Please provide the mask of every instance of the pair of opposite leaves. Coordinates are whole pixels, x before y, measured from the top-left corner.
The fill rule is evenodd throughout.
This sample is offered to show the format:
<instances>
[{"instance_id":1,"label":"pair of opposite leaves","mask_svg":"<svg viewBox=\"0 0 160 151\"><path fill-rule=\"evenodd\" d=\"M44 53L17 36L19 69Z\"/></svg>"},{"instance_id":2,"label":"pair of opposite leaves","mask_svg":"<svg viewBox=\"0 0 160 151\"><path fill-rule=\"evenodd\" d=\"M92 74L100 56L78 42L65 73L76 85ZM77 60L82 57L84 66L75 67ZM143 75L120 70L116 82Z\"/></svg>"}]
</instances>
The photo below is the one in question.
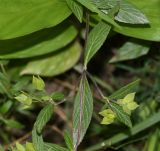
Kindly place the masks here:
<instances>
[{"instance_id":1,"label":"pair of opposite leaves","mask_svg":"<svg viewBox=\"0 0 160 151\"><path fill-rule=\"evenodd\" d=\"M116 100L118 101L116 103L122 107L123 111L129 115L131 114L131 111L135 110L139 105L134 101L135 95L135 93L129 93L131 94L127 94L123 99ZM107 125L113 123L116 118L116 113L110 109L106 109L102 111L99 114L103 116L103 118L101 124L103 124Z\"/></svg>"}]
</instances>

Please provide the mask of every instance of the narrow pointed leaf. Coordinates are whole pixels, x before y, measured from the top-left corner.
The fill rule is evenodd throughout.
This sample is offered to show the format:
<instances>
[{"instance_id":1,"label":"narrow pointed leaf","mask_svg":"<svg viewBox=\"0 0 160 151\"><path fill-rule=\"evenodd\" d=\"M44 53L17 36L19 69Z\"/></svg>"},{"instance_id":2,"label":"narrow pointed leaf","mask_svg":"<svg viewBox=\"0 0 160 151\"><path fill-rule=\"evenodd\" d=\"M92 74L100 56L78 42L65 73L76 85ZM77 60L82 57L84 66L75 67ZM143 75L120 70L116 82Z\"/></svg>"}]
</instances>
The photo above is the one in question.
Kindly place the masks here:
<instances>
[{"instance_id":1,"label":"narrow pointed leaf","mask_svg":"<svg viewBox=\"0 0 160 151\"><path fill-rule=\"evenodd\" d=\"M83 16L83 7L78 3L74 0L66 0L69 7L73 13L77 18L80 22L82 22Z\"/></svg>"},{"instance_id":2,"label":"narrow pointed leaf","mask_svg":"<svg viewBox=\"0 0 160 151\"><path fill-rule=\"evenodd\" d=\"M64 136L65 142L67 146L70 151L73 151L73 141L71 136L69 132L67 131L65 131Z\"/></svg>"},{"instance_id":3,"label":"narrow pointed leaf","mask_svg":"<svg viewBox=\"0 0 160 151\"><path fill-rule=\"evenodd\" d=\"M127 113L123 111L123 108L119 105L115 103L112 103L111 102L110 107L112 110L113 111L116 113L116 116L118 120L126 125L126 126L131 127L132 127L132 123L130 119L130 117Z\"/></svg>"},{"instance_id":4,"label":"narrow pointed leaf","mask_svg":"<svg viewBox=\"0 0 160 151\"><path fill-rule=\"evenodd\" d=\"M86 80L86 75L84 74L81 79L79 87L79 89L76 96L74 105L73 120L73 141L74 149L76 150L78 146L81 142L87 130L91 120L93 109L93 100L92 95L87 79Z\"/></svg>"},{"instance_id":5,"label":"narrow pointed leaf","mask_svg":"<svg viewBox=\"0 0 160 151\"><path fill-rule=\"evenodd\" d=\"M42 134L38 134L35 126L32 131L32 139L33 145L36 151L44 151L45 150L44 146L44 142L43 139Z\"/></svg>"},{"instance_id":6,"label":"narrow pointed leaf","mask_svg":"<svg viewBox=\"0 0 160 151\"><path fill-rule=\"evenodd\" d=\"M108 35L111 28L109 25L103 22L101 22L97 24L92 30L89 34L88 40L85 53L85 61L84 65L87 66L87 64L100 48L106 39Z\"/></svg>"},{"instance_id":7,"label":"narrow pointed leaf","mask_svg":"<svg viewBox=\"0 0 160 151\"><path fill-rule=\"evenodd\" d=\"M50 119L53 113L53 105L49 104L50 105L45 106L40 112L36 120L35 125L36 129L38 133L41 133L43 128Z\"/></svg>"},{"instance_id":8,"label":"narrow pointed leaf","mask_svg":"<svg viewBox=\"0 0 160 151\"><path fill-rule=\"evenodd\" d=\"M120 99L124 98L127 94L134 92L135 92L135 91L137 88L140 82L140 79L137 80L132 82L121 88L115 92L111 95L110 94L109 99Z\"/></svg>"}]
</instances>

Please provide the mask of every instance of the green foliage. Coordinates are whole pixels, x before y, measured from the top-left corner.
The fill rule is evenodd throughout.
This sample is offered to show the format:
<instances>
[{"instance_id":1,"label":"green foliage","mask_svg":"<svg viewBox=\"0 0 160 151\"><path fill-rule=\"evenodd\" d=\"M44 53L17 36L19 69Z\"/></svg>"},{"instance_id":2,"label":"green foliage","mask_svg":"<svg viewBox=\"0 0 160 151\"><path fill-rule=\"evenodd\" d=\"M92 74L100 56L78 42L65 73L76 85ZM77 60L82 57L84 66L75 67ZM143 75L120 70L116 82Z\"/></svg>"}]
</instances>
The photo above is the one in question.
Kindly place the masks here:
<instances>
[{"instance_id":1,"label":"green foliage","mask_svg":"<svg viewBox=\"0 0 160 151\"><path fill-rule=\"evenodd\" d=\"M26 145L26 151L35 151L35 150L32 143L28 142L27 141L25 147Z\"/></svg>"},{"instance_id":2,"label":"green foliage","mask_svg":"<svg viewBox=\"0 0 160 151\"><path fill-rule=\"evenodd\" d=\"M112 123L112 121L113 123L116 116L114 112L110 109L106 109L102 111L100 113L98 113L104 117L101 123L102 124L103 124L107 125Z\"/></svg>"},{"instance_id":3,"label":"green foliage","mask_svg":"<svg viewBox=\"0 0 160 151\"><path fill-rule=\"evenodd\" d=\"M68 5L68 6L77 18L80 22L82 22L83 16L83 8L80 4L73 0L66 0Z\"/></svg>"},{"instance_id":4,"label":"green foliage","mask_svg":"<svg viewBox=\"0 0 160 151\"><path fill-rule=\"evenodd\" d=\"M42 0L38 1L34 0L22 1L17 0L12 2L8 0L6 1L1 1L1 5L0 8L1 12L0 21L1 21L0 30L2 31L0 34L0 39L9 39L22 36L39 30L42 29L50 27L55 26L61 22L68 17L71 13L71 12L67 6L65 0L60 1L58 0L51 1L49 0ZM10 24L11 25L7 26L6 26L9 22ZM55 11L53 13L52 9L53 10ZM5 13L8 12L10 13Z\"/></svg>"},{"instance_id":5,"label":"green foliage","mask_svg":"<svg viewBox=\"0 0 160 151\"><path fill-rule=\"evenodd\" d=\"M55 101L63 101L61 100L65 99L65 95L63 93L59 92L55 92L51 94L51 98Z\"/></svg>"},{"instance_id":6,"label":"green foliage","mask_svg":"<svg viewBox=\"0 0 160 151\"><path fill-rule=\"evenodd\" d=\"M73 117L73 140L74 150L77 150L78 145L80 144L85 134L90 123L92 117L93 107L93 100L91 91L87 80L86 77L85 72L82 76L79 86L78 93L76 94L74 106Z\"/></svg>"},{"instance_id":7,"label":"green foliage","mask_svg":"<svg viewBox=\"0 0 160 151\"><path fill-rule=\"evenodd\" d=\"M97 24L90 33L88 39L87 46L86 44L85 57L85 61L84 63L85 69L88 63L91 59L96 53L100 48L106 39L108 34L109 34L109 32L111 28L109 25L103 22L101 22Z\"/></svg>"},{"instance_id":8,"label":"green foliage","mask_svg":"<svg viewBox=\"0 0 160 151\"><path fill-rule=\"evenodd\" d=\"M72 138L69 132L67 131L65 131L64 136L65 142L69 150L69 151L73 151L73 143Z\"/></svg>"},{"instance_id":9,"label":"green foliage","mask_svg":"<svg viewBox=\"0 0 160 151\"><path fill-rule=\"evenodd\" d=\"M130 40L127 42L121 47L120 48L117 52L117 53L114 57L113 56L109 62L111 63L115 63L116 62L128 60L135 59L142 56L147 54L149 52L150 46L150 42L147 42L133 39L131 40Z\"/></svg>"},{"instance_id":10,"label":"green foliage","mask_svg":"<svg viewBox=\"0 0 160 151\"><path fill-rule=\"evenodd\" d=\"M80 56L81 51L81 47L80 47L79 43L74 43L68 47L64 48L66 49L60 51L60 53L54 53L51 55L43 57L44 58L35 59L29 62L24 68L21 72L21 74L33 74L43 76L54 76L64 72L72 67L78 60ZM62 60L63 57L63 60L67 60L65 62L63 61Z\"/></svg>"},{"instance_id":11,"label":"green foliage","mask_svg":"<svg viewBox=\"0 0 160 151\"><path fill-rule=\"evenodd\" d=\"M118 11L115 15L115 20L116 20L120 22L134 24L148 24L149 22L145 15L138 9L132 4L126 1L127 0L122 0L118 2L119 1L105 0L93 0L93 1L100 10L107 14L111 11L110 10L117 6L119 7Z\"/></svg>"},{"instance_id":12,"label":"green foliage","mask_svg":"<svg viewBox=\"0 0 160 151\"><path fill-rule=\"evenodd\" d=\"M123 109L126 113L131 114L131 111L136 109L138 106L138 104L134 101L135 93L131 93L127 95L123 98L125 99L121 99L117 101L119 105L120 104L121 105Z\"/></svg>"},{"instance_id":13,"label":"green foliage","mask_svg":"<svg viewBox=\"0 0 160 151\"><path fill-rule=\"evenodd\" d=\"M26 94L25 93L21 93L21 94L15 97L15 99L23 104L28 106L32 104L32 98Z\"/></svg>"},{"instance_id":14,"label":"green foliage","mask_svg":"<svg viewBox=\"0 0 160 151\"><path fill-rule=\"evenodd\" d=\"M44 91L45 85L45 84L43 80L38 76L38 77L33 76L32 81L33 86L38 90L42 91L43 89Z\"/></svg>"},{"instance_id":15,"label":"green foliage","mask_svg":"<svg viewBox=\"0 0 160 151\"><path fill-rule=\"evenodd\" d=\"M10 109L13 103L11 102L13 101L8 100L10 101L5 102L0 108L0 113L4 114L8 112Z\"/></svg>"},{"instance_id":16,"label":"green foliage","mask_svg":"<svg viewBox=\"0 0 160 151\"><path fill-rule=\"evenodd\" d=\"M1 48L0 49L0 59L10 59L23 58L27 58L44 55L50 53L57 51L59 51L61 47L62 48L68 44L76 37L77 33L77 31L74 26L68 23L69 22L65 22L57 26L50 28L44 29L28 35L14 39L12 39L4 41L0 41ZM21 43L21 45L18 44Z\"/></svg>"},{"instance_id":17,"label":"green foliage","mask_svg":"<svg viewBox=\"0 0 160 151\"><path fill-rule=\"evenodd\" d=\"M124 97L129 93L134 92L137 88L140 82L140 79L139 79L137 80L136 80L132 82L121 88L115 92L111 95L110 94L109 99L120 99Z\"/></svg>"},{"instance_id":18,"label":"green foliage","mask_svg":"<svg viewBox=\"0 0 160 151\"><path fill-rule=\"evenodd\" d=\"M119 121L123 123L129 127L132 127L132 124L129 116L123 109L123 108L116 103L112 103L111 102L110 107L112 110L113 111L116 113L116 116Z\"/></svg>"},{"instance_id":19,"label":"green foliage","mask_svg":"<svg viewBox=\"0 0 160 151\"><path fill-rule=\"evenodd\" d=\"M124 26L122 23L122 29L115 28L117 29L114 30L122 34L129 36L146 40L155 41L160 41L160 35L159 37L160 30L159 26L160 24L158 20L160 13L159 4L159 0L151 0L153 1L147 0L140 1L138 0L127 0L131 3L132 3L144 13L147 17L150 22L149 26L145 25L146 26L138 26L136 25L132 26L124 24Z\"/></svg>"},{"instance_id":20,"label":"green foliage","mask_svg":"<svg viewBox=\"0 0 160 151\"><path fill-rule=\"evenodd\" d=\"M160 121L159 104L159 78L160 74L159 69L159 52L154 56L155 50L160 50L154 41L160 41L159 0L145 0L141 1L121 0L47 0L15 0L11 1L7 0L5 1L0 1L0 71L0 128L0 137L4 146L10 147L12 151L77 151L85 136L87 135L86 139L90 139L87 143L95 143L85 151L101 150L111 147L119 148L119 144L123 151L132 149L153 151L160 147L159 138L159 129L156 124ZM81 77L78 86L74 89L70 83L55 80L50 88L50 82L51 78L67 71L73 67L79 60L79 64ZM42 135L43 130L50 120L53 125L49 126L46 132L51 128L57 132L64 139L57 139L56 135L51 139ZM14 141L20 134L24 135L28 130L32 131L32 143L28 142L21 144L18 139L17 143L10 143L10 139ZM95 57L98 51L102 57L107 59L104 61L97 57L98 67L91 64L91 59ZM96 78L89 72L90 68L89 63L97 75L101 76L109 83L105 83L100 77ZM120 122L129 127L124 130L122 125L118 124L112 125L115 130L111 130L109 124ZM71 76L65 76L59 77L69 80L78 79L75 73ZM62 120L51 120L53 112L57 112L56 117L60 116ZM52 143L55 141L64 140L66 147ZM140 145L127 145L132 141L136 141L141 140ZM118 38L118 46L113 46L114 38ZM142 86L138 89L140 79L134 81L137 77L142 79ZM140 103L135 102L135 94L138 90L137 98ZM64 136L61 132L63 128L71 130L64 132ZM93 138L100 140L106 139L99 144ZM139 134L147 129L151 133ZM150 138L146 141L141 139L142 136ZM107 69L103 74L99 73L101 69L106 69ZM100 119L97 113L103 117L100 125ZM121 88L122 83L130 83ZM50 77L44 80L39 76ZM137 109L135 113L131 117L131 112ZM68 88L74 92L68 94ZM79 150L85 150L83 144ZM56 88L63 83L63 88ZM113 56L105 54L111 54L110 51L114 52ZM120 61L125 61L125 64L119 64ZM149 58L140 59L144 55ZM104 64L109 61L112 65ZM119 87L119 91L112 92ZM84 56L81 55L83 49L84 51ZM5 150L0 145L0 150ZM72 108L73 110L73 115L71 119ZM40 110L38 116L35 114ZM132 38L130 38L121 35L126 35ZM32 78L28 75L35 75ZM73 100L75 92L76 94L74 101ZM148 61L152 62L151 66ZM106 49L105 53L102 49ZM134 63L133 59L137 59ZM16 132L17 136L13 136ZM136 140L133 136L137 136ZM147 79L148 74L150 79ZM148 53L152 54L147 56Z\"/></svg>"},{"instance_id":21,"label":"green foliage","mask_svg":"<svg viewBox=\"0 0 160 151\"><path fill-rule=\"evenodd\" d=\"M15 128L20 129L24 128L24 125L23 125L17 121L16 120L8 119L10 120L4 119L1 120L5 123L5 125L11 128Z\"/></svg>"},{"instance_id":22,"label":"green foliage","mask_svg":"<svg viewBox=\"0 0 160 151\"><path fill-rule=\"evenodd\" d=\"M38 133L41 133L43 128L50 119L52 115L53 111L53 106L49 104L50 105L45 106L41 111L38 116L34 126L35 126L36 129Z\"/></svg>"}]
</instances>

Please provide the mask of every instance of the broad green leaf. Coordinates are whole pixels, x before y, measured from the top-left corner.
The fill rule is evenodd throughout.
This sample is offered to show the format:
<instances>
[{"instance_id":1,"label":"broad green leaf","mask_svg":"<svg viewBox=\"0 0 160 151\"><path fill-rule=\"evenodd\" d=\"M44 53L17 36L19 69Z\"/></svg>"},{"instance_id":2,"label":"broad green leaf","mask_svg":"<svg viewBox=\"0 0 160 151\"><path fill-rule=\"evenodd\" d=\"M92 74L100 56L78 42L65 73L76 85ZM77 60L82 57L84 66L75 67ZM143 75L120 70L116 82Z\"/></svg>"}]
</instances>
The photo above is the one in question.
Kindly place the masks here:
<instances>
[{"instance_id":1,"label":"broad green leaf","mask_svg":"<svg viewBox=\"0 0 160 151\"><path fill-rule=\"evenodd\" d=\"M83 7L78 3L74 0L66 0L69 8L70 8L73 13L77 18L80 22L82 22L83 16Z\"/></svg>"},{"instance_id":2,"label":"broad green leaf","mask_svg":"<svg viewBox=\"0 0 160 151\"><path fill-rule=\"evenodd\" d=\"M10 120L4 119L3 122L8 126L12 128L15 128L20 129L24 128L24 125L23 125L19 122L15 120L9 119Z\"/></svg>"},{"instance_id":3,"label":"broad green leaf","mask_svg":"<svg viewBox=\"0 0 160 151\"><path fill-rule=\"evenodd\" d=\"M116 11L115 11L113 15L115 15L115 20L119 21L120 22L134 24L148 24L149 22L145 15L131 3L130 3L125 0L118 1L108 0L93 0L93 1L97 6L100 10L107 14L109 14L111 10L115 8ZM118 6L118 9L115 7Z\"/></svg>"},{"instance_id":4,"label":"broad green leaf","mask_svg":"<svg viewBox=\"0 0 160 151\"><path fill-rule=\"evenodd\" d=\"M26 151L35 151L34 147L32 143L26 142Z\"/></svg>"},{"instance_id":5,"label":"broad green leaf","mask_svg":"<svg viewBox=\"0 0 160 151\"><path fill-rule=\"evenodd\" d=\"M32 104L32 98L29 96L25 94L22 93L20 94L19 95L15 97L15 99L23 104L28 106Z\"/></svg>"},{"instance_id":6,"label":"broad green leaf","mask_svg":"<svg viewBox=\"0 0 160 151\"><path fill-rule=\"evenodd\" d=\"M112 102L110 105L110 109L117 114L116 115L116 116L119 121L123 123L129 127L132 127L132 122L131 124L130 116L125 112L124 111L121 106L116 103Z\"/></svg>"},{"instance_id":7,"label":"broad green leaf","mask_svg":"<svg viewBox=\"0 0 160 151\"><path fill-rule=\"evenodd\" d=\"M10 101L5 102L0 108L0 113L4 114L8 112L10 109L13 103L13 102L9 100Z\"/></svg>"},{"instance_id":8,"label":"broad green leaf","mask_svg":"<svg viewBox=\"0 0 160 151\"><path fill-rule=\"evenodd\" d=\"M122 34L129 36L146 40L156 41L160 41L160 20L159 22L160 15L160 11L159 7L160 5L160 1L158 0L129 0L127 1L133 4L145 14L150 22L150 25L131 25L133 26L126 24L119 24L123 27L121 29L119 28L120 29L115 28L115 32L116 31Z\"/></svg>"},{"instance_id":9,"label":"broad green leaf","mask_svg":"<svg viewBox=\"0 0 160 151\"><path fill-rule=\"evenodd\" d=\"M65 131L64 136L65 142L69 150L69 151L73 151L73 141L71 136L69 132L70 131Z\"/></svg>"},{"instance_id":10,"label":"broad green leaf","mask_svg":"<svg viewBox=\"0 0 160 151\"><path fill-rule=\"evenodd\" d=\"M36 151L45 151L45 145L43 139L42 134L38 134L35 125L32 131L32 139L33 145Z\"/></svg>"},{"instance_id":11,"label":"broad green leaf","mask_svg":"<svg viewBox=\"0 0 160 151\"><path fill-rule=\"evenodd\" d=\"M77 0L77 1L88 9L94 13L97 13L100 18L118 28L120 28L118 24L109 16L105 14L96 7L96 4L95 6L92 0Z\"/></svg>"},{"instance_id":12,"label":"broad green leaf","mask_svg":"<svg viewBox=\"0 0 160 151\"><path fill-rule=\"evenodd\" d=\"M56 144L46 143L44 145L45 151L71 151L67 149Z\"/></svg>"},{"instance_id":13,"label":"broad green leaf","mask_svg":"<svg viewBox=\"0 0 160 151\"><path fill-rule=\"evenodd\" d=\"M64 22L59 25L52 28L50 28L44 29L34 33L21 37L13 39L7 40L1 40L0 43L0 59L11 59L22 58L26 58L43 55L46 54L56 51L61 48L65 46L69 43L76 37L77 33L77 32L76 28L67 22Z\"/></svg>"},{"instance_id":14,"label":"broad green leaf","mask_svg":"<svg viewBox=\"0 0 160 151\"><path fill-rule=\"evenodd\" d=\"M97 24L92 30L89 34L87 43L85 53L85 59L84 66L86 67L88 63L91 59L96 53L100 48L105 41L110 31L111 28L112 27L107 24L103 22L101 22Z\"/></svg>"},{"instance_id":15,"label":"broad green leaf","mask_svg":"<svg viewBox=\"0 0 160 151\"><path fill-rule=\"evenodd\" d=\"M38 76L38 77L33 76L32 80L32 84L36 89L41 91L44 90L45 86L45 84L43 80L43 79Z\"/></svg>"},{"instance_id":16,"label":"broad green leaf","mask_svg":"<svg viewBox=\"0 0 160 151\"><path fill-rule=\"evenodd\" d=\"M65 0L26 0L17 0L9 1L11 0L0 1L0 23L1 21L0 28L0 39L10 39L16 37L22 36L44 28L48 28L54 26L58 24L67 18L71 13L70 9L68 8Z\"/></svg>"},{"instance_id":17,"label":"broad green leaf","mask_svg":"<svg viewBox=\"0 0 160 151\"><path fill-rule=\"evenodd\" d=\"M25 151L25 150L24 146L17 142L16 141L16 145L17 151Z\"/></svg>"},{"instance_id":18,"label":"broad green leaf","mask_svg":"<svg viewBox=\"0 0 160 151\"><path fill-rule=\"evenodd\" d=\"M135 81L134 81L123 87L118 90L111 95L110 94L109 99L121 99L127 95L128 94L135 91L135 90L138 86L140 82L140 79L139 79Z\"/></svg>"},{"instance_id":19,"label":"broad green leaf","mask_svg":"<svg viewBox=\"0 0 160 151\"><path fill-rule=\"evenodd\" d=\"M133 39L127 42L123 45L122 46L117 52L116 50L116 55L110 59L112 60L108 61L111 63L116 62L128 60L134 59L142 56L147 54L149 52L150 46L150 42L142 41L138 39L136 40L137 39Z\"/></svg>"},{"instance_id":20,"label":"broad green leaf","mask_svg":"<svg viewBox=\"0 0 160 151\"><path fill-rule=\"evenodd\" d=\"M22 71L21 74L31 74L43 76L54 76L62 73L66 71L72 67L78 60L80 56L81 52L81 46L77 42L73 44L57 53L50 54L49 56L44 56L46 57L39 58L36 60L30 61Z\"/></svg>"},{"instance_id":21,"label":"broad green leaf","mask_svg":"<svg viewBox=\"0 0 160 151\"><path fill-rule=\"evenodd\" d=\"M46 124L50 119L53 113L53 105L49 104L50 105L45 106L40 112L36 120L35 125L34 125L38 133L41 133L42 131L42 130Z\"/></svg>"},{"instance_id":22,"label":"broad green leaf","mask_svg":"<svg viewBox=\"0 0 160 151\"><path fill-rule=\"evenodd\" d=\"M93 102L92 93L89 86L87 79L85 74L83 74L83 75L80 82L79 88L77 94L75 98L74 106L73 117L73 141L74 149L76 150L79 144L81 143L90 123L92 117L93 107Z\"/></svg>"}]
</instances>

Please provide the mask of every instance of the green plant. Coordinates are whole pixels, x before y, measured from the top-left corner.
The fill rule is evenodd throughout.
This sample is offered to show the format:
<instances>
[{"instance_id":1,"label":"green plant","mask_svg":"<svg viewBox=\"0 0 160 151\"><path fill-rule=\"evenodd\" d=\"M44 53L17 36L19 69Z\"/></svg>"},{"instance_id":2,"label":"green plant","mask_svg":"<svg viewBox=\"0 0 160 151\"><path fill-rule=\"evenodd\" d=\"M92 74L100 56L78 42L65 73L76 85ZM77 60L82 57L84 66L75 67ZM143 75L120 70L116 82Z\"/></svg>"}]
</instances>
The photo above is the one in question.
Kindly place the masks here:
<instances>
[{"instance_id":1,"label":"green plant","mask_svg":"<svg viewBox=\"0 0 160 151\"><path fill-rule=\"evenodd\" d=\"M105 42L114 35L118 33L131 37L120 47L118 52L110 59L109 63L114 63L138 58L149 53L153 41L160 41L160 24L158 19L160 14L159 5L159 0L151 1L146 0L142 1L120 0L121 1L107 0L38 0L20 1L18 0L12 1L0 1L0 22L1 20L0 29L0 57L1 61L0 86L0 92L2 95L0 111L1 112L0 121L4 127L4 125L11 127L21 128L24 126L17 120L13 120L11 116L13 111L10 111L11 107L16 111L22 112L25 111L30 114L27 110L33 107L36 103L44 106L37 117L32 130L32 143L27 143L24 145L17 143L15 148L11 147L13 151L42 151L46 150L51 151L77 151L79 146L84 138L91 121L94 111L93 103L94 101L91 84L94 86L99 96L98 100L102 102L102 109L98 111L103 117L101 124L107 125L118 121L129 127L131 133L120 133L101 143L85 150L89 151L96 150L113 145L128 138L130 135L134 135L155 124L160 121L158 117L159 112L149 118L144 118L144 122L133 126L131 120L131 111L135 110L139 105L134 101L136 89L139 84L140 80L135 80L115 92L109 87L103 84L88 71L88 66L93 57L95 56ZM48 93L45 87L45 83L40 76L47 77L55 76L65 72L76 64L82 53L84 49L84 54L83 61L75 68L81 75L78 85L74 102L72 124L72 129L64 133L64 140L67 147L62 147L59 145L45 142L43 138L42 131L45 126L51 118L55 108L69 99L61 92L56 92ZM107 95L101 90L101 86L107 87L113 94ZM128 67L119 66L128 70L132 70ZM31 82L31 77L25 75L34 75ZM84 41L84 46L80 41L80 39ZM23 79L16 75L23 75ZM73 13L72 19L68 17ZM5 67L9 67L6 72ZM86 27L82 27L85 23ZM75 20L74 16L78 19Z\"/></svg>"}]
</instances>

